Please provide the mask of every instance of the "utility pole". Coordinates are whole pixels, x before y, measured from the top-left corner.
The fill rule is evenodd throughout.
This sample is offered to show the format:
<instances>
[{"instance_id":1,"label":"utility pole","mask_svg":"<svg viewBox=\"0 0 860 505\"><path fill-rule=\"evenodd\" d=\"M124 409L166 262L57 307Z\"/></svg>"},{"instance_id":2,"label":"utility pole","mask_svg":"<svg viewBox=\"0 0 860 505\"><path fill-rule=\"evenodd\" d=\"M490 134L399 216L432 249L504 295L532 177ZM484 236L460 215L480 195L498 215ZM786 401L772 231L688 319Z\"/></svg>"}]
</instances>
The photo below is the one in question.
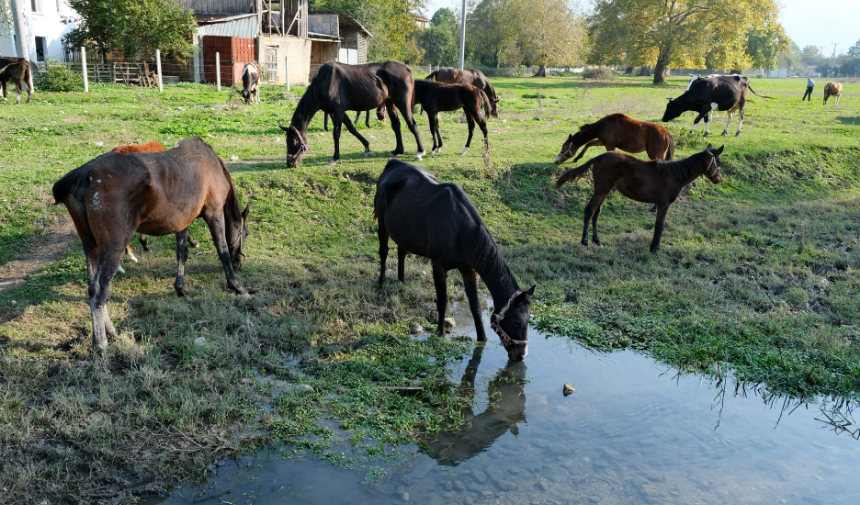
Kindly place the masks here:
<instances>
[{"instance_id":1,"label":"utility pole","mask_svg":"<svg viewBox=\"0 0 860 505\"><path fill-rule=\"evenodd\" d=\"M29 62L29 38L22 5L22 0L11 0L11 6L13 17L14 27L16 35L16 45L17 57L22 58Z\"/></svg>"},{"instance_id":2,"label":"utility pole","mask_svg":"<svg viewBox=\"0 0 860 505\"><path fill-rule=\"evenodd\" d=\"M835 59L835 54L836 48L838 44L836 43L833 44L834 47L832 57L833 58Z\"/></svg>"},{"instance_id":3,"label":"utility pole","mask_svg":"<svg viewBox=\"0 0 860 505\"><path fill-rule=\"evenodd\" d=\"M460 56L459 67L462 71L464 68L465 44L465 33L466 29L465 25L466 17L466 0L463 0L462 5L461 31Z\"/></svg>"}]
</instances>

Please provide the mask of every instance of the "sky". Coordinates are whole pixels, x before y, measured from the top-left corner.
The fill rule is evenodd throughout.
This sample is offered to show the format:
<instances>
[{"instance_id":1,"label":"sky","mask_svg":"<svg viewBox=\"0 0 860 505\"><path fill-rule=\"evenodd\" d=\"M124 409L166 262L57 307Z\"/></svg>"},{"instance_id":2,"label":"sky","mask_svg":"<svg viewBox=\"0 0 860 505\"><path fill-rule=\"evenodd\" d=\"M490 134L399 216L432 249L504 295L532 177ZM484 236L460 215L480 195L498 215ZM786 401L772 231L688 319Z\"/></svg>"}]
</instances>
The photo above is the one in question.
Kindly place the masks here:
<instances>
[{"instance_id":1,"label":"sky","mask_svg":"<svg viewBox=\"0 0 860 505\"><path fill-rule=\"evenodd\" d=\"M844 53L860 39L860 0L782 0L781 22L794 42L801 48L807 45L825 46L824 54L830 56L833 52L833 43L837 44L836 54ZM458 12L462 9L462 0L426 0L427 6L425 13L429 18L438 8L447 7ZM582 5L589 5L590 1L583 1Z\"/></svg>"}]
</instances>

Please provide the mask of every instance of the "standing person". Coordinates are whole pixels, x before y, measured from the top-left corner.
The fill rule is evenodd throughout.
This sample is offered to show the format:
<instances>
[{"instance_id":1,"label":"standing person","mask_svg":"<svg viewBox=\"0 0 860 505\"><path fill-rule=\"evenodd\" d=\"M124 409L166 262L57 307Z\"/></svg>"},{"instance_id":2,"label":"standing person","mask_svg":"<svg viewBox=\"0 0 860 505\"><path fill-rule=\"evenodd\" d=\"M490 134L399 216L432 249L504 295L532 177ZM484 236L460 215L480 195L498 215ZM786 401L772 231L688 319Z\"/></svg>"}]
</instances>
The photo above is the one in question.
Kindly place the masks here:
<instances>
[{"instance_id":1,"label":"standing person","mask_svg":"<svg viewBox=\"0 0 860 505\"><path fill-rule=\"evenodd\" d=\"M814 86L814 80L810 77L808 80L807 84L807 88L802 100L803 101L808 97L810 102Z\"/></svg>"}]
</instances>

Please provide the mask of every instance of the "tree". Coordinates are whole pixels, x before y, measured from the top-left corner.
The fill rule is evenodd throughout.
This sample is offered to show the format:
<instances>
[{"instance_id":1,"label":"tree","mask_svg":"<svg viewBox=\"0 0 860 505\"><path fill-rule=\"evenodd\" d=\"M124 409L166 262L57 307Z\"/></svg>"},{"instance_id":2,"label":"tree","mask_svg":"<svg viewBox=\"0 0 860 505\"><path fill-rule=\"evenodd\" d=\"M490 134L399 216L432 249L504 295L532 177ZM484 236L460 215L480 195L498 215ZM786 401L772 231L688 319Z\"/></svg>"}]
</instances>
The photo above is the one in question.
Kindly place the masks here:
<instances>
[{"instance_id":1,"label":"tree","mask_svg":"<svg viewBox=\"0 0 860 505\"><path fill-rule=\"evenodd\" d=\"M847 55L852 57L856 56L860 56L860 41L859 39L855 45L848 49Z\"/></svg>"},{"instance_id":2,"label":"tree","mask_svg":"<svg viewBox=\"0 0 860 505\"><path fill-rule=\"evenodd\" d=\"M424 64L446 66L456 66L458 62L459 52L457 41L449 27L444 25L438 26L432 24L429 28L420 31L417 37L418 45L424 52L422 63Z\"/></svg>"},{"instance_id":3,"label":"tree","mask_svg":"<svg viewBox=\"0 0 860 505\"><path fill-rule=\"evenodd\" d=\"M308 7L312 10L338 10L346 13L355 19L371 32L371 36L368 57L370 61L403 60L417 63L421 56L420 51L414 39L409 37L417 28L411 13L418 10L423 4L423 0L311 0Z\"/></svg>"},{"instance_id":4,"label":"tree","mask_svg":"<svg viewBox=\"0 0 860 505\"><path fill-rule=\"evenodd\" d=\"M442 27L446 27L452 30L452 34L456 35L458 25L456 16L452 10L447 8L439 8L434 14L431 20L431 26Z\"/></svg>"},{"instance_id":5,"label":"tree","mask_svg":"<svg viewBox=\"0 0 860 505\"><path fill-rule=\"evenodd\" d=\"M589 18L589 31L593 44L588 63L603 64L654 65L654 84L665 84L665 70L669 67L704 68L706 59L717 68L747 68L750 64L750 58L745 51L746 36L750 29L760 30L769 25L775 25L779 10L776 0L597 0L593 14Z\"/></svg>"},{"instance_id":6,"label":"tree","mask_svg":"<svg viewBox=\"0 0 860 505\"><path fill-rule=\"evenodd\" d=\"M115 0L70 0L69 4L81 18L79 24L65 36L66 43L74 47L85 45L95 46L103 56L110 52L116 51L127 57L138 57L147 60L153 59L157 49L184 62L193 55L195 50L191 37L196 31L196 22L192 12L185 10L170 0L137 0L133 1Z\"/></svg>"},{"instance_id":7,"label":"tree","mask_svg":"<svg viewBox=\"0 0 860 505\"><path fill-rule=\"evenodd\" d=\"M474 48L474 56L493 66L498 67L504 62L510 63L514 61L518 64L521 59L518 41L522 39L522 21L528 14L525 3L521 0L481 0L476 7L467 17L467 35L470 48Z\"/></svg>"},{"instance_id":8,"label":"tree","mask_svg":"<svg viewBox=\"0 0 860 505\"><path fill-rule=\"evenodd\" d=\"M535 64L540 66L534 77L546 77L546 64L561 65L577 63L581 56L581 51L585 37L585 30L583 19L571 8L566 0L530 0L528 8L529 16L523 20L522 39L525 55Z\"/></svg>"},{"instance_id":9,"label":"tree","mask_svg":"<svg viewBox=\"0 0 860 505\"><path fill-rule=\"evenodd\" d=\"M821 53L822 49L818 46L812 45L807 45L802 49L801 54L802 63L809 65L817 65L821 58Z\"/></svg>"},{"instance_id":10,"label":"tree","mask_svg":"<svg viewBox=\"0 0 860 505\"><path fill-rule=\"evenodd\" d=\"M755 29L748 32L745 48L746 53L752 63L752 67L762 69L771 70L778 67L777 60L780 55L786 52L790 49L792 42L786 34L781 24L777 23L770 23L760 29Z\"/></svg>"},{"instance_id":11,"label":"tree","mask_svg":"<svg viewBox=\"0 0 860 505\"><path fill-rule=\"evenodd\" d=\"M0 36L10 35L14 21L12 16L10 0L0 0Z\"/></svg>"}]
</instances>

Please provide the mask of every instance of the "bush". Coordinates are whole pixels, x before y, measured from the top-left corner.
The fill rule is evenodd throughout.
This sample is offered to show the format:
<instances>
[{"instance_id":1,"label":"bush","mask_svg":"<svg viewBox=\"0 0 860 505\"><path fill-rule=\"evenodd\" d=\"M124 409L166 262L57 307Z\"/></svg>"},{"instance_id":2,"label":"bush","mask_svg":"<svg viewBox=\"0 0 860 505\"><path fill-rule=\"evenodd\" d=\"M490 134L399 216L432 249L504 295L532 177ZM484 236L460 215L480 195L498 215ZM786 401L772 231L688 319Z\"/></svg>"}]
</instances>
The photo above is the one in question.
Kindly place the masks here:
<instances>
[{"instance_id":1,"label":"bush","mask_svg":"<svg viewBox=\"0 0 860 505\"><path fill-rule=\"evenodd\" d=\"M39 90L43 91L60 92L84 91L83 79L82 75L73 71L67 66L54 58L48 58L46 61L46 72L42 74L35 74L36 80L35 84Z\"/></svg>"},{"instance_id":2,"label":"bush","mask_svg":"<svg viewBox=\"0 0 860 505\"><path fill-rule=\"evenodd\" d=\"M616 77L616 73L607 67L599 67L595 68L590 68L583 71L582 76L585 79L608 80L614 80Z\"/></svg>"}]
</instances>

